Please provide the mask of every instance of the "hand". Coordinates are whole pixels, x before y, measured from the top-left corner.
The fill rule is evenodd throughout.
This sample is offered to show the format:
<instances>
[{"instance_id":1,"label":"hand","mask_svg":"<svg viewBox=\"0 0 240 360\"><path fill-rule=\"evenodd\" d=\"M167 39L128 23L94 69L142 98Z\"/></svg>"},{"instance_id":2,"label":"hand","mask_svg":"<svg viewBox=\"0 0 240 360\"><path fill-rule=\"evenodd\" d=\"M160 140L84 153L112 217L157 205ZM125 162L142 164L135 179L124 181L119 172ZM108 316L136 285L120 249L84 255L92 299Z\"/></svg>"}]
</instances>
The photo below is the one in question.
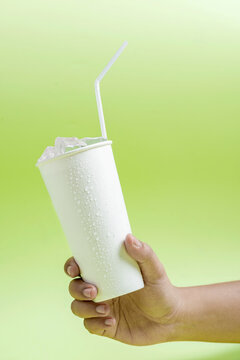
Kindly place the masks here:
<instances>
[{"instance_id":1,"label":"hand","mask_svg":"<svg viewBox=\"0 0 240 360\"><path fill-rule=\"evenodd\" d=\"M124 243L126 250L130 256L138 262L143 278L145 284L144 288L128 294L99 303L91 301L97 294L97 288L92 284L87 283L80 279L75 279L70 282L69 291L74 300L71 305L72 312L77 316L84 319L84 326L90 333L111 338L124 343L134 345L150 345L170 341L174 338L175 324L176 323L180 307L180 298L178 295L178 289L171 284L168 278L163 266L154 252L149 245L136 239L133 235L128 234ZM67 274L74 278L80 275L80 270L73 257L65 263L64 269Z\"/></svg>"}]
</instances>

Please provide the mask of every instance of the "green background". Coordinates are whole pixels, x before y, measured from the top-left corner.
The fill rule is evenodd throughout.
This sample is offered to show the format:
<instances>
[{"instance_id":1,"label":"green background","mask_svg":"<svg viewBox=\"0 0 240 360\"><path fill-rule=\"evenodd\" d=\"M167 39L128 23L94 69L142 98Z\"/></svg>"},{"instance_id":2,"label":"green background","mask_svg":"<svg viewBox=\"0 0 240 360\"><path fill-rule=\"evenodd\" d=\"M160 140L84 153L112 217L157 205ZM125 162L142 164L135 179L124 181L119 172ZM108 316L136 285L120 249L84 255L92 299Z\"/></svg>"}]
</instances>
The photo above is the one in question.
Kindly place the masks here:
<instances>
[{"instance_id":1,"label":"green background","mask_svg":"<svg viewBox=\"0 0 240 360\"><path fill-rule=\"evenodd\" d=\"M68 292L69 280L63 272L63 264L71 254L39 172L35 164L45 147L53 144L56 136L99 136L100 132L94 90L94 80L124 40L128 40L129 45L102 82L102 94L108 137L113 140L113 149L133 233L142 240L150 244L164 264L173 283L178 287L239 279L240 226L239 221L240 202L239 169L240 143L239 139L240 91L240 1L226 0L177 1L109 0L7 0L0 0L0 55L1 209L0 269L1 273L0 302L0 360L81 359L161 359L165 360L184 359L232 360L240 358L240 346L230 344L184 343L161 344L148 347L134 347L89 334L82 324L82 320L72 315L70 308L71 298Z\"/></svg>"}]
</instances>

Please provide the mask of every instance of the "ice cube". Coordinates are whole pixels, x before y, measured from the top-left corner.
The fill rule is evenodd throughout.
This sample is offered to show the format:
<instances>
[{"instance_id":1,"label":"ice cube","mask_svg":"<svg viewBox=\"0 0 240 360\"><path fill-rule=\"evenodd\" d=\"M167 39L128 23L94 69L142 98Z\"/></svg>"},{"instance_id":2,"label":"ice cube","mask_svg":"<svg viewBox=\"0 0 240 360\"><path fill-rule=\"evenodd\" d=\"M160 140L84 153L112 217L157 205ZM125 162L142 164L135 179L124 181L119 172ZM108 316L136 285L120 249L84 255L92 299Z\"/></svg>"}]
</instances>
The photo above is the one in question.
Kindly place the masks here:
<instances>
[{"instance_id":1,"label":"ice cube","mask_svg":"<svg viewBox=\"0 0 240 360\"><path fill-rule=\"evenodd\" d=\"M55 157L56 153L55 155L55 148L52 146L48 146L45 150L41 157L39 158L38 162L44 161L45 160L50 159L54 157Z\"/></svg>"},{"instance_id":2,"label":"ice cube","mask_svg":"<svg viewBox=\"0 0 240 360\"><path fill-rule=\"evenodd\" d=\"M85 146L88 145L83 141L75 137L57 137L55 141L55 145L56 155L60 155L74 148Z\"/></svg>"},{"instance_id":3,"label":"ice cube","mask_svg":"<svg viewBox=\"0 0 240 360\"><path fill-rule=\"evenodd\" d=\"M91 145L96 143L101 142L105 140L107 140L102 137L86 137L80 140L84 141L86 145Z\"/></svg>"},{"instance_id":4,"label":"ice cube","mask_svg":"<svg viewBox=\"0 0 240 360\"><path fill-rule=\"evenodd\" d=\"M101 142L106 141L106 139L102 137L87 137L80 139L76 137L57 137L55 141L55 146L48 146L38 161L38 163L55 157L63 154L70 151L76 150L76 149L90 145Z\"/></svg>"}]
</instances>

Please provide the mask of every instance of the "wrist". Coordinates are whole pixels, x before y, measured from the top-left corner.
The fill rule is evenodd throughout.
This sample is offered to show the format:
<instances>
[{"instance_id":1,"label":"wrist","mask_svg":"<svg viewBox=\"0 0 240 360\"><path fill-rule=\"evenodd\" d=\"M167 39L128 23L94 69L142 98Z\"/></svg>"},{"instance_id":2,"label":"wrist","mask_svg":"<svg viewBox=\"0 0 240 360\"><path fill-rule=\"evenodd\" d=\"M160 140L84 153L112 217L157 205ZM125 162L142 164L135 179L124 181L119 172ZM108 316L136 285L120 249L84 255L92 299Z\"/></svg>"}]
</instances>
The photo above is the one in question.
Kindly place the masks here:
<instances>
[{"instance_id":1,"label":"wrist","mask_svg":"<svg viewBox=\"0 0 240 360\"><path fill-rule=\"evenodd\" d=\"M168 341L197 341L220 342L226 342L239 343L240 313L239 301L240 295L240 282L234 282L214 284L200 286L176 288L174 293L176 294L176 308L174 312L171 331L169 331Z\"/></svg>"},{"instance_id":2,"label":"wrist","mask_svg":"<svg viewBox=\"0 0 240 360\"><path fill-rule=\"evenodd\" d=\"M191 311L190 306L191 302L190 297L191 297L191 293L185 290L189 288L175 287L175 307L173 311L171 323L169 330L168 342L179 341L184 341L189 340L191 331L191 326L188 320L190 318L189 314Z\"/></svg>"}]
</instances>

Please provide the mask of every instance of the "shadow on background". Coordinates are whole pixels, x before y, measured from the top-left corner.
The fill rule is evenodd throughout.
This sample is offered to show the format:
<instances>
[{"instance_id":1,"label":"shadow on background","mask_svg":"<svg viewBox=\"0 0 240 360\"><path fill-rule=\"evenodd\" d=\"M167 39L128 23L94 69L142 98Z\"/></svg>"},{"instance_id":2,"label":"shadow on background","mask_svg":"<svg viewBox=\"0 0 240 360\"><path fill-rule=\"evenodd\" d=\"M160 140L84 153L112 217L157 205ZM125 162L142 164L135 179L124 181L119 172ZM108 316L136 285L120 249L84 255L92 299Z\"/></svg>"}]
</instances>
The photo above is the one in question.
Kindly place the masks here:
<instances>
[{"instance_id":1,"label":"shadow on background","mask_svg":"<svg viewBox=\"0 0 240 360\"><path fill-rule=\"evenodd\" d=\"M234 351L229 352L225 352L221 354L216 355L207 357L199 357L195 360L240 360L240 347L238 347L238 349Z\"/></svg>"}]
</instances>

